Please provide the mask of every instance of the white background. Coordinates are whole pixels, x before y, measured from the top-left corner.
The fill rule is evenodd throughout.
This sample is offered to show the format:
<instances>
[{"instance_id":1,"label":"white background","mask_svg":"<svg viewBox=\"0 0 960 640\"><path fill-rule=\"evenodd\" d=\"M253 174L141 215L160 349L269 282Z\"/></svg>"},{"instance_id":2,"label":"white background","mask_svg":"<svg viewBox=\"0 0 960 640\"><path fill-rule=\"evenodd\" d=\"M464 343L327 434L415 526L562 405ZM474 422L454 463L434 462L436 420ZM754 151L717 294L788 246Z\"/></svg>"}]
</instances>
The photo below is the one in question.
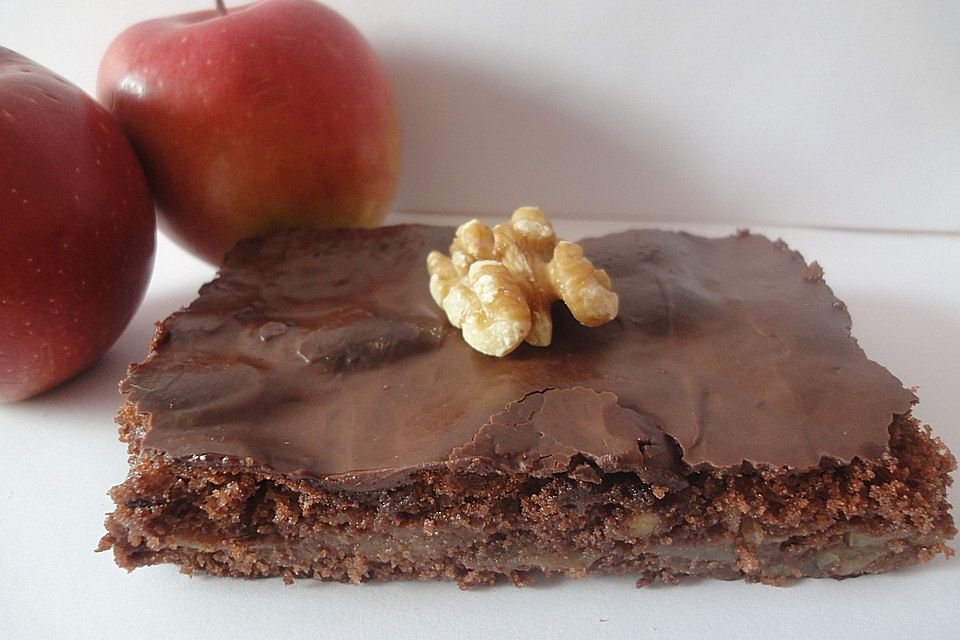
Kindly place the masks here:
<instances>
[{"instance_id":1,"label":"white background","mask_svg":"<svg viewBox=\"0 0 960 640\"><path fill-rule=\"evenodd\" d=\"M461 221L467 212L506 214L520 203L538 203L564 218L558 228L572 238L648 223L718 236L744 225L783 239L825 266L827 280L852 311L854 330L866 352L920 392L919 419L931 423L953 451L960 452L960 286L960 2L741 3L346 0L333 4L366 32L393 75L404 121L405 169L393 220ZM636 591L629 579L562 580L522 591L508 586L462 593L452 584L341 585L186 578L171 567L147 568L128 575L95 549L110 502L104 492L126 474L126 457L111 420L119 402L115 387L128 363L143 358L154 322L187 302L214 272L161 237L154 278L143 306L116 346L86 374L40 398L0 408L0 638L333 637L368 637L380 629L390 637L756 637L960 637L960 561L940 559L920 568L846 581L807 581L782 589L739 583L700 581ZM203 7L213 2L112 0L103 2L0 0L0 43L36 59L91 91L100 56L113 36L136 20Z\"/></svg>"},{"instance_id":2,"label":"white background","mask_svg":"<svg viewBox=\"0 0 960 640\"><path fill-rule=\"evenodd\" d=\"M758 1L726 2L603 0L331 0L331 4L356 23L383 57L393 77L404 123L405 169L397 201L398 210L461 213L509 211L520 203L537 203L551 214L644 220L762 222L840 227L960 230L960 4L954 0L907 2ZM127 26L142 19L214 6L213 0L59 0L0 0L0 43L33 58L93 92L99 60L112 38Z\"/></svg>"}]
</instances>

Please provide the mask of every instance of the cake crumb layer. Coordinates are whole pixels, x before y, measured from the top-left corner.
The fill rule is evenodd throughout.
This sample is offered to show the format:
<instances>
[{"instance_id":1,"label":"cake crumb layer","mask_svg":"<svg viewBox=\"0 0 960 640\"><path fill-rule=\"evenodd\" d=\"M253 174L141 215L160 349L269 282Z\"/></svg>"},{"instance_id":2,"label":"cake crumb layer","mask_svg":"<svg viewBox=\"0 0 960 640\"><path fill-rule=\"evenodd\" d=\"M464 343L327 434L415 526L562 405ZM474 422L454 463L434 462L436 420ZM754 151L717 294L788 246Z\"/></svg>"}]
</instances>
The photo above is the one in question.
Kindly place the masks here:
<instances>
[{"instance_id":1,"label":"cake crumb layer","mask_svg":"<svg viewBox=\"0 0 960 640\"><path fill-rule=\"evenodd\" d=\"M632 473L600 474L588 483L570 473L537 478L528 475L431 470L418 472L410 483L388 489L354 492L318 487L315 482L232 465L218 466L189 464L152 454L138 456L129 479L111 492L118 508L109 518L102 548L112 548L119 566L129 569L160 563L178 563L184 572L251 578L274 576L350 582L403 579L450 579L465 588L508 579L521 586L553 573L575 578L595 574L634 575L641 586L656 580L672 583L688 575L778 584L800 577L848 577L883 572L953 553L946 543L956 533L945 496L956 460L912 418L899 418L891 428L891 450L878 461L824 466L804 472L745 470L735 473L695 471L681 490L647 483ZM143 419L129 412L127 420Z\"/></svg>"}]
</instances>

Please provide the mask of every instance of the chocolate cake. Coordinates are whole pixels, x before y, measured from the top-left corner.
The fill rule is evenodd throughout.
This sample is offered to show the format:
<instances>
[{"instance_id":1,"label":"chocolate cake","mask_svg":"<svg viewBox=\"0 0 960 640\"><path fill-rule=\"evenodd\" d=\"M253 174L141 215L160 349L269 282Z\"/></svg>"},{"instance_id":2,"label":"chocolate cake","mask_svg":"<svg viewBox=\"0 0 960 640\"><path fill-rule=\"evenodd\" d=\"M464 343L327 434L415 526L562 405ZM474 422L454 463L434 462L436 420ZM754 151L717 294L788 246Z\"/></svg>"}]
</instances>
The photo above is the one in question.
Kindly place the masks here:
<instances>
[{"instance_id":1,"label":"chocolate cake","mask_svg":"<svg viewBox=\"0 0 960 640\"><path fill-rule=\"evenodd\" d=\"M111 492L116 503L102 545L127 569L164 562L215 575L305 577L356 582L370 579L449 578L464 586L491 583L503 575L520 584L542 573L635 575L639 584L691 575L779 583L794 577L847 577L890 570L952 552L945 543L956 534L945 495L956 460L910 413L916 396L883 367L868 359L850 334L850 316L822 279L822 271L779 242L746 233L718 240L661 231L628 231L582 242L586 255L609 275L621 305L616 320L591 330L575 322L561 302L554 305L553 343L547 348L524 345L502 359L472 351L431 299L424 265L429 250L446 250L453 228L397 225L374 230L288 231L242 243L229 254L219 275L190 306L159 324L150 355L122 382L121 439L129 445L131 474Z\"/></svg>"}]
</instances>

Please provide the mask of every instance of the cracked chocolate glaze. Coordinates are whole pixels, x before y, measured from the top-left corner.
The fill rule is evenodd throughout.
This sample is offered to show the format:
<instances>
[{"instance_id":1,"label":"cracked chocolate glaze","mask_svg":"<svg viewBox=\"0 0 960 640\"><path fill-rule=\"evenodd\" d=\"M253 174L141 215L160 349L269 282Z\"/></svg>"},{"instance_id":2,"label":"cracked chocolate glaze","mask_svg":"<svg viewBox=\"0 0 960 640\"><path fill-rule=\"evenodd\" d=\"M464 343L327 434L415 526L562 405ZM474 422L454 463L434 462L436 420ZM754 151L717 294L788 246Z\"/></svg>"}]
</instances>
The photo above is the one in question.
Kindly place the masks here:
<instances>
[{"instance_id":1,"label":"cracked chocolate glaze","mask_svg":"<svg viewBox=\"0 0 960 640\"><path fill-rule=\"evenodd\" d=\"M589 481L600 481L593 465L603 472L637 472L658 481L669 476L664 474L646 475L650 470L669 470L678 478L681 472L677 447L650 417L620 406L614 394L580 387L562 389L548 389L528 394L488 420L469 443L454 449L450 456L451 461L482 459L503 471L526 473L536 477L547 476L577 468L583 478Z\"/></svg>"},{"instance_id":2,"label":"cracked chocolate glaze","mask_svg":"<svg viewBox=\"0 0 960 640\"><path fill-rule=\"evenodd\" d=\"M425 257L430 250L448 248L453 228L399 225L374 230L288 231L240 244L228 256L219 277L203 287L193 304L164 321L156 349L121 384L128 401L148 418L141 447L181 458L234 461L347 488L363 489L403 483L417 469L462 466L545 475L566 471L588 480L599 472L627 471L670 475L694 467L735 468L743 464L804 469L829 460L874 459L884 452L893 415L907 413L915 399L889 371L868 359L850 335L850 316L813 267L781 243L745 233L717 240L682 233L636 230L583 241L587 257L607 271L620 298L620 316L603 327L588 329L576 322L561 303L554 305L554 343L546 349L524 345L504 359L473 352L429 296Z\"/></svg>"}]
</instances>

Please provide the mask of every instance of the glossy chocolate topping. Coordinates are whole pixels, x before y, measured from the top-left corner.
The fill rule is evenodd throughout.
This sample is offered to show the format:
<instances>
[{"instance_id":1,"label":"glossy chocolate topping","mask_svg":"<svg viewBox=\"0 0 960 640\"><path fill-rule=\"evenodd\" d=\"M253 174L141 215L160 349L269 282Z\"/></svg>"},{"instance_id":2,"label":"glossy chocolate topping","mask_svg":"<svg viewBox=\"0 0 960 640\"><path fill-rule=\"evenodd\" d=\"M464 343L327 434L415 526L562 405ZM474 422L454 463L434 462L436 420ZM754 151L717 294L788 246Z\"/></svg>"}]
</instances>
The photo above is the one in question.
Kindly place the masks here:
<instances>
[{"instance_id":1,"label":"glossy chocolate topping","mask_svg":"<svg viewBox=\"0 0 960 640\"><path fill-rule=\"evenodd\" d=\"M889 371L867 359L850 334L850 316L820 277L822 271L779 243L747 234L717 240L661 231L629 231L582 242L589 259L608 272L620 297L620 316L609 324L590 330L578 324L560 302L554 308L554 343L546 349L524 345L504 359L483 355L469 348L430 298L424 257L432 249L447 250L453 228L401 225L374 230L290 231L241 244L229 255L218 279L202 288L198 300L163 323L163 339L145 363L133 368L123 387L129 401L149 419L142 446L176 457L239 461L357 489L401 483L416 469L464 465L543 475L560 472L663 471L702 467L731 468L744 463L804 469L828 459L877 458L886 449L892 416L906 413L915 399Z\"/></svg>"}]
</instances>

